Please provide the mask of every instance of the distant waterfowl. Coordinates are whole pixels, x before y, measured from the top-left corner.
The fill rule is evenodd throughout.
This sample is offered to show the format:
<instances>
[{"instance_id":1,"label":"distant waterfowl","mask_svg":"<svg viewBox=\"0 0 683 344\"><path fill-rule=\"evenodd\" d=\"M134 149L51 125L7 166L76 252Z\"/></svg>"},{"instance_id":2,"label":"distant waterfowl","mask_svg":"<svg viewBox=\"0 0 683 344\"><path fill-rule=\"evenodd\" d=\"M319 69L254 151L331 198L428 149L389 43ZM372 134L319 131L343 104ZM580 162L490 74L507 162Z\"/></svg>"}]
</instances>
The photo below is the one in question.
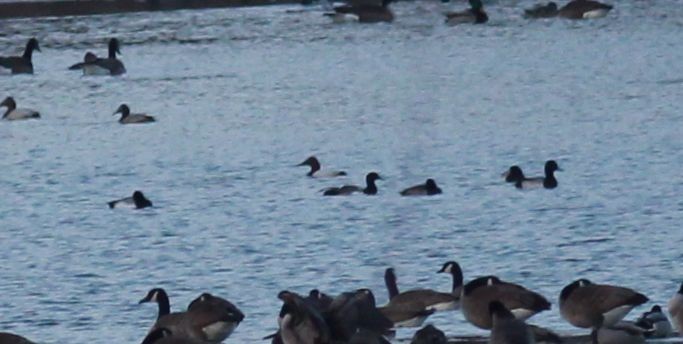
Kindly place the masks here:
<instances>
[{"instance_id":1,"label":"distant waterfowl","mask_svg":"<svg viewBox=\"0 0 683 344\"><path fill-rule=\"evenodd\" d=\"M84 75L110 75L115 76L124 74L126 71L125 67L121 61L115 55L120 54L120 44L117 38L110 38L108 46L108 58L99 58L93 53L87 52L84 57L84 61L73 65L69 67L69 70L76 70L81 69Z\"/></svg>"},{"instance_id":2,"label":"distant waterfowl","mask_svg":"<svg viewBox=\"0 0 683 344\"><path fill-rule=\"evenodd\" d=\"M458 12L450 12L445 14L446 18L445 22L449 25L468 24L482 24L488 22L488 16L483 9L483 5L481 0L469 0L470 9L464 11Z\"/></svg>"},{"instance_id":3,"label":"distant waterfowl","mask_svg":"<svg viewBox=\"0 0 683 344\"><path fill-rule=\"evenodd\" d=\"M328 196L341 196L350 195L356 192L361 192L367 195L373 195L377 194L378 190L375 181L383 179L375 172L371 172L366 175L366 187L364 188L354 185L346 185L339 187L332 187L324 189L323 195Z\"/></svg>"},{"instance_id":4,"label":"distant waterfowl","mask_svg":"<svg viewBox=\"0 0 683 344\"><path fill-rule=\"evenodd\" d=\"M334 177L345 176L348 174L344 171L326 170L321 170L321 166L318 160L315 156L311 156L301 163L296 166L310 166L310 170L308 174L306 174L310 177L319 178L327 178Z\"/></svg>"},{"instance_id":5,"label":"distant waterfowl","mask_svg":"<svg viewBox=\"0 0 683 344\"><path fill-rule=\"evenodd\" d=\"M473 280L467 283L463 288L461 299L461 308L465 317L469 322L478 327L484 329L491 329L492 323L489 308L489 304L493 301L500 301L517 319L524 320L538 313L551 308L550 303L542 296L519 285L503 281L494 276L485 276Z\"/></svg>"},{"instance_id":6,"label":"distant waterfowl","mask_svg":"<svg viewBox=\"0 0 683 344\"><path fill-rule=\"evenodd\" d=\"M374 5L370 4L355 5L351 4L334 7L334 13L325 13L326 16L331 16L336 22L343 20L343 16L353 15L361 23L367 23L390 22L394 21L394 16L389 6L392 0L382 0L381 5L379 4Z\"/></svg>"},{"instance_id":7,"label":"distant waterfowl","mask_svg":"<svg viewBox=\"0 0 683 344\"><path fill-rule=\"evenodd\" d=\"M666 338L671 336L673 332L671 324L659 305L655 305L648 311L642 314L635 323L635 325L645 330L644 335L647 338Z\"/></svg>"},{"instance_id":8,"label":"distant waterfowl","mask_svg":"<svg viewBox=\"0 0 683 344\"><path fill-rule=\"evenodd\" d=\"M520 180L524 180L526 179L521 168L516 165L512 165L507 171L502 174L503 177L505 177L505 181L509 183L514 183Z\"/></svg>"},{"instance_id":9,"label":"distant waterfowl","mask_svg":"<svg viewBox=\"0 0 683 344\"><path fill-rule=\"evenodd\" d=\"M576 327L593 329L594 336L596 330L602 327L611 327L620 321L635 307L649 301L646 296L631 289L618 286L595 284L586 279L579 279L564 287L559 297L560 313L563 318Z\"/></svg>"},{"instance_id":10,"label":"distant waterfowl","mask_svg":"<svg viewBox=\"0 0 683 344\"><path fill-rule=\"evenodd\" d=\"M514 166L510 168L506 177L506 181L510 181L515 183L515 187L521 189L538 188L542 187L548 189L552 189L558 187L558 182L554 174L555 171L562 171L554 160L550 160L545 163L544 169L545 171L545 177L540 177L526 178L520 168L518 171L513 169Z\"/></svg>"},{"instance_id":11,"label":"distant waterfowl","mask_svg":"<svg viewBox=\"0 0 683 344\"><path fill-rule=\"evenodd\" d=\"M674 326L677 330L679 334L683 336L683 284L682 282L679 289L670 300L668 304L668 311L672 318Z\"/></svg>"},{"instance_id":12,"label":"distant waterfowl","mask_svg":"<svg viewBox=\"0 0 683 344\"><path fill-rule=\"evenodd\" d=\"M592 334L593 344L645 344L645 339L644 332L645 330L631 323L620 322L616 324L608 327L602 327L593 331L598 333Z\"/></svg>"},{"instance_id":13,"label":"distant waterfowl","mask_svg":"<svg viewBox=\"0 0 683 344\"><path fill-rule=\"evenodd\" d=\"M614 6L591 0L572 0L558 11L558 16L570 19L590 19L604 17Z\"/></svg>"},{"instance_id":14,"label":"distant waterfowl","mask_svg":"<svg viewBox=\"0 0 683 344\"><path fill-rule=\"evenodd\" d=\"M147 335L141 344L205 344L205 342L187 337L174 336L170 329L164 328L158 328Z\"/></svg>"},{"instance_id":15,"label":"distant waterfowl","mask_svg":"<svg viewBox=\"0 0 683 344\"><path fill-rule=\"evenodd\" d=\"M131 207L136 209L140 209L152 206L152 202L145 197L141 191L136 190L131 197L128 197L112 201L108 203L109 208L112 209L123 206Z\"/></svg>"},{"instance_id":16,"label":"distant waterfowl","mask_svg":"<svg viewBox=\"0 0 683 344\"><path fill-rule=\"evenodd\" d=\"M413 336L410 344L447 344L447 340L445 334L440 330L434 326L430 324L417 331Z\"/></svg>"},{"instance_id":17,"label":"distant waterfowl","mask_svg":"<svg viewBox=\"0 0 683 344\"><path fill-rule=\"evenodd\" d=\"M17 108L15 100L11 97L6 97L1 104L0 102L0 107L5 107L8 109L3 113L2 119L7 120L20 120L29 119L40 118L39 112L29 109L25 109Z\"/></svg>"},{"instance_id":18,"label":"distant waterfowl","mask_svg":"<svg viewBox=\"0 0 683 344\"><path fill-rule=\"evenodd\" d=\"M556 17L559 13L557 4L551 1L544 5L543 4L539 4L529 9L524 9L524 17L527 18L537 19L540 18L547 18Z\"/></svg>"},{"instance_id":19,"label":"distant waterfowl","mask_svg":"<svg viewBox=\"0 0 683 344\"><path fill-rule=\"evenodd\" d=\"M442 193L442 190L437 186L436 182L432 179L427 179L425 183L407 188L399 193L403 196L426 196L440 194Z\"/></svg>"},{"instance_id":20,"label":"distant waterfowl","mask_svg":"<svg viewBox=\"0 0 683 344\"><path fill-rule=\"evenodd\" d=\"M144 114L130 114L130 108L125 104L121 104L117 109L112 115L121 114L119 121L119 123L124 124L128 124L147 123L156 121L154 117Z\"/></svg>"},{"instance_id":21,"label":"distant waterfowl","mask_svg":"<svg viewBox=\"0 0 683 344\"><path fill-rule=\"evenodd\" d=\"M0 332L0 343L3 344L34 344L34 343L24 337L15 334L4 332Z\"/></svg>"},{"instance_id":22,"label":"distant waterfowl","mask_svg":"<svg viewBox=\"0 0 683 344\"><path fill-rule=\"evenodd\" d=\"M429 289L414 289L400 293L397 286L395 273L393 268L386 268L384 277L386 286L389 292L390 300L388 305L392 305L410 307L421 307L426 310L433 309L436 311L444 311L457 309L459 305L459 295L455 295L451 293L444 293Z\"/></svg>"},{"instance_id":23,"label":"distant waterfowl","mask_svg":"<svg viewBox=\"0 0 683 344\"><path fill-rule=\"evenodd\" d=\"M327 325L321 314L307 303L298 295L292 292L287 291L283 291L278 294L278 298L284 303L280 316L279 329L280 339L283 344L306 344L329 343L332 339Z\"/></svg>"},{"instance_id":24,"label":"distant waterfowl","mask_svg":"<svg viewBox=\"0 0 683 344\"><path fill-rule=\"evenodd\" d=\"M526 325L524 321L516 318L501 302L495 300L489 303L489 311L492 321L491 335L488 344L534 344L535 342L534 336L530 328Z\"/></svg>"},{"instance_id":25,"label":"distant waterfowl","mask_svg":"<svg viewBox=\"0 0 683 344\"><path fill-rule=\"evenodd\" d=\"M38 42L36 38L31 38L27 43L24 52L22 56L12 56L4 57L0 56L0 66L10 70L12 74L33 74L33 70L32 57L34 51L41 51Z\"/></svg>"}]
</instances>

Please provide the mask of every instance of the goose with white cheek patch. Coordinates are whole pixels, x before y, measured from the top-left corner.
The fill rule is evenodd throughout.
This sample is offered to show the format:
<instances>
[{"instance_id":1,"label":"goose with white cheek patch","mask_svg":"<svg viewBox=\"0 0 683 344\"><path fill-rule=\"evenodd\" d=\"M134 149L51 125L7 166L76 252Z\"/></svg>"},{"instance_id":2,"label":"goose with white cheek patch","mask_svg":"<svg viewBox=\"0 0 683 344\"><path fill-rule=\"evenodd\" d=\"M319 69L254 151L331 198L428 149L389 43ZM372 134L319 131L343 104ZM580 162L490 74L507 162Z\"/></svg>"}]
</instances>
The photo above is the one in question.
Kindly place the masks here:
<instances>
[{"instance_id":1,"label":"goose with white cheek patch","mask_svg":"<svg viewBox=\"0 0 683 344\"><path fill-rule=\"evenodd\" d=\"M558 11L558 16L570 19L592 19L605 17L613 7L612 5L604 4L597 1L589 0L572 0Z\"/></svg>"},{"instance_id":2,"label":"goose with white cheek patch","mask_svg":"<svg viewBox=\"0 0 683 344\"><path fill-rule=\"evenodd\" d=\"M492 325L492 321L489 309L489 304L493 301L500 301L517 319L525 320L540 312L551 309L551 305L545 297L522 286L504 281L495 276L485 276L473 280L467 283L462 289L461 302L461 308L466 319L474 325L482 329L491 329Z\"/></svg>"},{"instance_id":3,"label":"goose with white cheek patch","mask_svg":"<svg viewBox=\"0 0 683 344\"><path fill-rule=\"evenodd\" d=\"M32 57L34 51L41 51L38 42L36 38L31 38L27 43L24 52L22 56L8 56L6 57L0 56L0 66L9 70L13 74L33 74L33 70Z\"/></svg>"},{"instance_id":4,"label":"goose with white cheek patch","mask_svg":"<svg viewBox=\"0 0 683 344\"><path fill-rule=\"evenodd\" d=\"M623 319L632 309L647 302L648 298L644 295L628 288L610 285L596 284L586 279L579 279L564 287L559 297L560 313L563 318L576 327L593 329L592 336L596 337L598 328L613 326Z\"/></svg>"},{"instance_id":5,"label":"goose with white cheek patch","mask_svg":"<svg viewBox=\"0 0 683 344\"><path fill-rule=\"evenodd\" d=\"M119 121L119 123L124 124L134 124L156 122L155 118L146 114L132 114L127 104L121 104L117 109L112 115L121 114Z\"/></svg>"},{"instance_id":6,"label":"goose with white cheek patch","mask_svg":"<svg viewBox=\"0 0 683 344\"><path fill-rule=\"evenodd\" d=\"M367 195L376 195L378 191L376 184L376 180L382 180L378 173L374 172L366 174L366 186L365 188L355 185L346 185L339 187L333 187L327 188L323 190L323 196L345 196L350 195L357 192L366 194Z\"/></svg>"},{"instance_id":7,"label":"goose with white cheek patch","mask_svg":"<svg viewBox=\"0 0 683 344\"><path fill-rule=\"evenodd\" d=\"M307 176L315 178L329 178L336 177L345 176L348 174L344 171L328 170L322 170L321 165L319 161L315 156L311 156L301 163L296 166L309 166L310 170L307 174Z\"/></svg>"},{"instance_id":8,"label":"goose with white cheek patch","mask_svg":"<svg viewBox=\"0 0 683 344\"><path fill-rule=\"evenodd\" d=\"M1 119L8 120L16 120L35 119L40 118L40 113L34 110L28 109L17 108L15 100L11 97L6 97L1 104L0 102L0 107L6 107L7 109L3 115Z\"/></svg>"},{"instance_id":9,"label":"goose with white cheek patch","mask_svg":"<svg viewBox=\"0 0 683 344\"><path fill-rule=\"evenodd\" d=\"M120 207L128 207L136 209L142 209L148 207L152 207L152 202L148 199L145 196L141 191L136 190L131 197L128 197L109 202L108 203L109 208L112 209Z\"/></svg>"},{"instance_id":10,"label":"goose with white cheek patch","mask_svg":"<svg viewBox=\"0 0 683 344\"><path fill-rule=\"evenodd\" d=\"M401 191L400 194L402 196L430 196L440 194L442 193L442 190L439 188L434 180L430 178L431 179L427 179L425 183L407 188Z\"/></svg>"}]
</instances>

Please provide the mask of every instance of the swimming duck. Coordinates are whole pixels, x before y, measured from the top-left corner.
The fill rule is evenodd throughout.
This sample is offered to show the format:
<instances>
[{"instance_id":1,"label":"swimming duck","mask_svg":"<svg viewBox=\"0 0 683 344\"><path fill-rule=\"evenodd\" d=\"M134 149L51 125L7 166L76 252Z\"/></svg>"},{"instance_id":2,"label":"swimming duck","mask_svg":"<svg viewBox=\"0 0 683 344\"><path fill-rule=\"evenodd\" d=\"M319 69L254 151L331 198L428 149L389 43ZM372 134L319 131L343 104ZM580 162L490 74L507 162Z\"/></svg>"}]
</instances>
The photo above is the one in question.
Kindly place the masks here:
<instances>
[{"instance_id":1,"label":"swimming duck","mask_svg":"<svg viewBox=\"0 0 683 344\"><path fill-rule=\"evenodd\" d=\"M679 331L679 335L683 335L683 284L682 282L679 289L669 301L668 306L668 311L672 318L674 326Z\"/></svg>"},{"instance_id":2,"label":"swimming duck","mask_svg":"<svg viewBox=\"0 0 683 344\"><path fill-rule=\"evenodd\" d=\"M27 339L21 336L15 334L4 332L0 332L0 343L5 344L34 344L34 343Z\"/></svg>"},{"instance_id":3,"label":"swimming duck","mask_svg":"<svg viewBox=\"0 0 683 344\"><path fill-rule=\"evenodd\" d=\"M431 179L427 179L425 183L407 188L400 192L400 196L420 196L441 194L442 190L437 186L435 180Z\"/></svg>"},{"instance_id":4,"label":"swimming duck","mask_svg":"<svg viewBox=\"0 0 683 344\"><path fill-rule=\"evenodd\" d=\"M484 329L490 329L493 325L489 308L489 304L493 301L500 301L517 319L524 320L538 313L550 309L551 305L542 295L527 289L519 285L503 281L495 276L485 276L473 280L467 283L462 289L461 302L461 308L465 317L469 322L478 327Z\"/></svg>"},{"instance_id":5,"label":"swimming duck","mask_svg":"<svg viewBox=\"0 0 683 344\"><path fill-rule=\"evenodd\" d=\"M482 24L488 22L488 16L483 9L483 5L481 0L469 0L470 9L464 11L458 12L450 12L445 14L446 18L445 23L451 25L466 24Z\"/></svg>"},{"instance_id":6,"label":"swimming duck","mask_svg":"<svg viewBox=\"0 0 683 344\"><path fill-rule=\"evenodd\" d=\"M558 16L570 19L587 19L600 18L606 16L609 11L613 8L613 6L590 0L572 0L558 11Z\"/></svg>"},{"instance_id":7,"label":"swimming duck","mask_svg":"<svg viewBox=\"0 0 683 344\"><path fill-rule=\"evenodd\" d=\"M125 205L136 209L140 209L152 206L152 202L145 197L141 191L135 190L132 197L128 197L113 201L107 203L109 207L111 209Z\"/></svg>"},{"instance_id":8,"label":"swimming duck","mask_svg":"<svg viewBox=\"0 0 683 344\"><path fill-rule=\"evenodd\" d=\"M539 4L529 9L524 9L524 17L527 18L537 19L540 18L547 18L556 17L558 14L558 7L556 3L551 1L545 5Z\"/></svg>"},{"instance_id":9,"label":"swimming duck","mask_svg":"<svg viewBox=\"0 0 683 344\"><path fill-rule=\"evenodd\" d=\"M119 119L119 123L124 124L133 124L155 122L155 117L144 114L131 114L130 109L127 104L121 104L113 114L114 115L121 113L121 118Z\"/></svg>"},{"instance_id":10,"label":"swimming duck","mask_svg":"<svg viewBox=\"0 0 683 344\"><path fill-rule=\"evenodd\" d=\"M24 52L22 56L14 56L4 57L0 56L0 66L5 68L10 69L12 74L33 74L32 55L34 51L41 51L38 42L36 38L31 38L27 43Z\"/></svg>"},{"instance_id":11,"label":"swimming duck","mask_svg":"<svg viewBox=\"0 0 683 344\"><path fill-rule=\"evenodd\" d=\"M361 192L367 195L376 195L378 191L375 181L383 179L375 172L371 172L366 175L366 188L361 188L360 186L352 185L345 185L341 187L332 187L324 189L323 195L328 196L341 196L350 195L356 192Z\"/></svg>"},{"instance_id":12,"label":"swimming duck","mask_svg":"<svg viewBox=\"0 0 683 344\"><path fill-rule=\"evenodd\" d=\"M78 63L73 65L68 69L73 70L83 69L83 75L108 75L115 76L124 74L126 71L125 67L121 61L117 59L116 54L120 54L120 44L117 38L110 38L108 46L108 58L98 58L94 53L88 52L84 57L84 62Z\"/></svg>"},{"instance_id":13,"label":"swimming duck","mask_svg":"<svg viewBox=\"0 0 683 344\"><path fill-rule=\"evenodd\" d=\"M646 338L666 338L671 336L673 332L671 324L659 305L655 305L648 311L642 314L635 323L636 326L642 328L646 331L644 334Z\"/></svg>"},{"instance_id":14,"label":"swimming duck","mask_svg":"<svg viewBox=\"0 0 683 344\"><path fill-rule=\"evenodd\" d=\"M424 327L416 332L412 338L410 344L447 344L447 340L445 334L441 330L430 324Z\"/></svg>"},{"instance_id":15,"label":"swimming duck","mask_svg":"<svg viewBox=\"0 0 683 344\"><path fill-rule=\"evenodd\" d=\"M554 160L550 160L545 163L544 169L545 171L545 177L540 177L526 178L520 168L518 172L512 170L513 166L506 178L506 182L510 178L510 181L515 182L515 187L522 189L542 187L548 189L552 189L558 187L558 182L554 175L554 171L563 171Z\"/></svg>"},{"instance_id":16,"label":"swimming duck","mask_svg":"<svg viewBox=\"0 0 683 344\"><path fill-rule=\"evenodd\" d=\"M337 22L341 21L345 15L351 15L356 17L360 23L392 22L394 19L393 13L388 6L393 0L382 0L381 5L361 4L363 5L347 5L334 7L334 13L325 13L326 16L331 16Z\"/></svg>"},{"instance_id":17,"label":"swimming duck","mask_svg":"<svg viewBox=\"0 0 683 344\"><path fill-rule=\"evenodd\" d=\"M610 327L615 325L620 321L635 307L649 301L646 296L631 289L618 286L597 284L585 279L578 279L563 288L559 297L560 311L561 316L571 324L581 328L591 328L593 337L598 335L597 330L603 327Z\"/></svg>"},{"instance_id":18,"label":"swimming duck","mask_svg":"<svg viewBox=\"0 0 683 344\"><path fill-rule=\"evenodd\" d=\"M457 309L459 305L459 294L445 293L429 289L414 289L400 293L397 286L395 273L393 268L386 268L384 277L386 286L389 292L390 300L389 305L404 305L408 307L419 304L425 309L433 309L436 311L445 311Z\"/></svg>"},{"instance_id":19,"label":"swimming duck","mask_svg":"<svg viewBox=\"0 0 683 344\"><path fill-rule=\"evenodd\" d=\"M491 344L534 344L535 341L533 333L523 320L518 319L499 301L495 300L490 302L488 307L492 322L491 334L488 343Z\"/></svg>"},{"instance_id":20,"label":"swimming duck","mask_svg":"<svg viewBox=\"0 0 683 344\"><path fill-rule=\"evenodd\" d=\"M326 178L333 177L346 176L347 174L345 171L321 170L321 166L318 160L315 156L311 156L301 163L296 166L310 166L310 170L307 176L315 178Z\"/></svg>"},{"instance_id":21,"label":"swimming duck","mask_svg":"<svg viewBox=\"0 0 683 344\"><path fill-rule=\"evenodd\" d=\"M1 104L0 102L0 107L6 107L7 109L3 115L1 119L10 120L19 120L36 118L40 118L39 112L29 109L20 109L16 108L16 104L15 100L11 97L6 97Z\"/></svg>"},{"instance_id":22,"label":"swimming duck","mask_svg":"<svg viewBox=\"0 0 683 344\"><path fill-rule=\"evenodd\" d=\"M500 176L506 177L505 178L505 182L512 183L519 181L517 180L522 180L526 179L522 170L519 166L515 165L513 165L505 172Z\"/></svg>"}]
</instances>

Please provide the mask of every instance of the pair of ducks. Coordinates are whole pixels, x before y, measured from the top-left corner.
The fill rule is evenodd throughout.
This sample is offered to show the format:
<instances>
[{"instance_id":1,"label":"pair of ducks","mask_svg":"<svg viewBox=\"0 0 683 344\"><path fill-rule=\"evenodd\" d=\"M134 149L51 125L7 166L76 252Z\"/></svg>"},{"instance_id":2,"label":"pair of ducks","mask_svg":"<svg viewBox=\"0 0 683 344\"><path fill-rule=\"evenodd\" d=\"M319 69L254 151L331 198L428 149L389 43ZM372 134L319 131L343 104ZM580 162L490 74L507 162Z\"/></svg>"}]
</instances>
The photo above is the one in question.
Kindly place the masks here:
<instances>
[{"instance_id":1,"label":"pair of ducks","mask_svg":"<svg viewBox=\"0 0 683 344\"><path fill-rule=\"evenodd\" d=\"M13 97L6 97L1 104L0 102L0 107L6 107L6 111L1 118L5 120L18 120L35 119L40 118L40 114L38 111L26 108L17 108L17 104ZM155 118L146 114L132 114L127 104L121 104L113 114L122 114L118 122L122 124L131 124L155 122Z\"/></svg>"},{"instance_id":2,"label":"pair of ducks","mask_svg":"<svg viewBox=\"0 0 683 344\"><path fill-rule=\"evenodd\" d=\"M356 17L358 22L365 23L390 22L394 21L394 15L388 6L393 0L382 0L381 4L371 4L365 3L356 5L350 4L339 6L333 8L334 12L325 13L324 15L332 17L336 23L344 20L345 16L352 15ZM462 12L452 12L446 13L446 24L453 25L467 23L479 24L488 21L488 16L483 10L483 6L481 0L469 0L471 8Z\"/></svg>"},{"instance_id":3,"label":"pair of ducks","mask_svg":"<svg viewBox=\"0 0 683 344\"><path fill-rule=\"evenodd\" d=\"M591 0L572 0L560 9L555 2L550 2L544 5L540 4L532 8L524 10L524 16L528 18L549 18L558 16L570 19L591 19L604 17L614 6Z\"/></svg>"},{"instance_id":4,"label":"pair of ducks","mask_svg":"<svg viewBox=\"0 0 683 344\"><path fill-rule=\"evenodd\" d=\"M355 193L363 193L367 195L376 195L378 191L376 184L376 180L382 180L381 176L375 172L371 172L366 175L366 187L354 185L344 185L340 187L330 187L322 190L324 196L346 196ZM347 175L346 171L322 170L319 160L315 156L311 156L301 163L295 166L309 166L310 170L306 175L314 178L327 178L338 177ZM399 192L403 196L428 196L441 194L442 190L437 185L433 179L427 179L425 183L409 187Z\"/></svg>"},{"instance_id":5,"label":"pair of ducks","mask_svg":"<svg viewBox=\"0 0 683 344\"><path fill-rule=\"evenodd\" d=\"M84 61L73 65L68 69L73 70L83 70L83 75L112 75L112 76L124 74L126 71L125 67L121 61L117 59L116 54L120 54L120 45L118 39L114 38L109 40L109 53L107 58L100 58L88 51L84 57ZM0 57L0 67L9 69L12 74L33 74L34 70L32 60L33 51L41 51L37 38L30 38L26 45L23 55L19 56Z\"/></svg>"},{"instance_id":6,"label":"pair of ducks","mask_svg":"<svg viewBox=\"0 0 683 344\"><path fill-rule=\"evenodd\" d=\"M510 183L514 183L515 187L519 189L539 188L542 187L548 189L553 189L558 186L558 182L554 174L557 171L563 171L554 160L547 160L544 167L545 177L537 177L527 178L520 167L516 165L511 166L508 170L502 174L506 182Z\"/></svg>"}]
</instances>

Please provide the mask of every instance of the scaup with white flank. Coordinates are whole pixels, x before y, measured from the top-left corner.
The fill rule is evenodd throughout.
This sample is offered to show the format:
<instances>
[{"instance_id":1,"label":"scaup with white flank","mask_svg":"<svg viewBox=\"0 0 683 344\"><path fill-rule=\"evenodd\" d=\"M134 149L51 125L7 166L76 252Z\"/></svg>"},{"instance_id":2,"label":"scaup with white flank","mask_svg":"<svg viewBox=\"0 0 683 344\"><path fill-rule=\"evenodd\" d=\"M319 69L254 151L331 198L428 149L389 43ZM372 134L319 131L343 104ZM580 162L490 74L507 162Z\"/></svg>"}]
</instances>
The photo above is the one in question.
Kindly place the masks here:
<instances>
[{"instance_id":1,"label":"scaup with white flank","mask_svg":"<svg viewBox=\"0 0 683 344\"><path fill-rule=\"evenodd\" d=\"M604 17L614 6L601 3L597 1L589 0L572 0L558 11L558 16L570 19L591 19Z\"/></svg>"},{"instance_id":2,"label":"scaup with white flank","mask_svg":"<svg viewBox=\"0 0 683 344\"><path fill-rule=\"evenodd\" d=\"M531 8L524 10L524 17L532 19L551 18L557 16L559 12L558 7L556 3L552 1L544 5L542 4L538 4Z\"/></svg>"},{"instance_id":3,"label":"scaup with white flank","mask_svg":"<svg viewBox=\"0 0 683 344\"><path fill-rule=\"evenodd\" d=\"M476 326L483 329L491 329L492 325L492 320L490 315L489 306L490 302L495 301L501 302L518 319L525 320L538 313L550 309L551 305L546 298L539 294L523 287L523 286L503 281L495 276L483 276L469 282L463 287L461 297L461 308L467 321Z\"/></svg>"},{"instance_id":4,"label":"scaup with white flank","mask_svg":"<svg viewBox=\"0 0 683 344\"><path fill-rule=\"evenodd\" d=\"M440 194L442 193L442 190L439 188L434 180L430 178L431 179L427 179L425 183L407 188L401 191L400 194L402 196L428 196Z\"/></svg>"},{"instance_id":5,"label":"scaup with white flank","mask_svg":"<svg viewBox=\"0 0 683 344\"><path fill-rule=\"evenodd\" d=\"M582 328L589 328L593 330L592 334L593 338L597 335L596 331L602 327L610 327L615 325L620 321L635 307L649 301L646 296L631 289L618 286L596 284L586 279L579 279L569 284L562 289L559 297L560 313L563 318L574 326Z\"/></svg>"},{"instance_id":6,"label":"scaup with white flank","mask_svg":"<svg viewBox=\"0 0 683 344\"><path fill-rule=\"evenodd\" d=\"M109 202L108 203L109 208L112 209L123 206L123 205L137 209L142 209L148 207L152 207L152 202L145 197L141 191L136 190L131 197L128 197L113 201Z\"/></svg>"},{"instance_id":7,"label":"scaup with white flank","mask_svg":"<svg viewBox=\"0 0 683 344\"><path fill-rule=\"evenodd\" d=\"M326 170L321 170L321 166L318 160L315 156L311 156L304 161L296 166L310 166L310 170L307 174L307 176L315 178L327 178L334 177L345 176L348 174L344 171Z\"/></svg>"},{"instance_id":8,"label":"scaup with white flank","mask_svg":"<svg viewBox=\"0 0 683 344\"><path fill-rule=\"evenodd\" d=\"M483 5L481 0L469 0L470 8L464 11L456 12L449 12L445 14L446 18L445 23L449 25L468 24L482 24L488 22L488 16L483 9Z\"/></svg>"},{"instance_id":9,"label":"scaup with white flank","mask_svg":"<svg viewBox=\"0 0 683 344\"><path fill-rule=\"evenodd\" d=\"M350 4L334 7L334 13L325 13L324 15L332 17L335 22L341 22L345 20L346 16L353 16L357 18L358 22L365 23L392 22L394 19L394 15L389 6L392 0L382 0L381 4L377 4L373 5L369 4L356 5Z\"/></svg>"},{"instance_id":10,"label":"scaup with white flank","mask_svg":"<svg viewBox=\"0 0 683 344\"><path fill-rule=\"evenodd\" d=\"M679 335L683 336L683 284L682 282L678 290L674 295L668 302L668 309L669 313L673 320L674 327L678 330Z\"/></svg>"},{"instance_id":11,"label":"scaup with white flank","mask_svg":"<svg viewBox=\"0 0 683 344\"><path fill-rule=\"evenodd\" d=\"M31 38L27 43L24 52L22 56L12 56L4 57L0 56L0 67L6 68L10 70L12 74L33 74L33 70L32 57L34 51L41 51L38 42L36 38Z\"/></svg>"},{"instance_id":12,"label":"scaup with white flank","mask_svg":"<svg viewBox=\"0 0 683 344\"><path fill-rule=\"evenodd\" d=\"M131 114L130 109L127 104L121 104L112 115L121 114L119 121L119 123L124 124L134 124L155 122L156 121L154 117L146 114Z\"/></svg>"},{"instance_id":13,"label":"scaup with white flank","mask_svg":"<svg viewBox=\"0 0 683 344\"><path fill-rule=\"evenodd\" d=\"M555 171L563 171L554 160L548 160L545 164L544 169L545 173L545 177L538 177L526 178L519 168L519 173L509 174L508 177L511 177L511 181L515 183L515 187L521 189L540 188L553 189L558 186L558 182L554 174ZM506 182L508 179L506 176Z\"/></svg>"},{"instance_id":14,"label":"scaup with white flank","mask_svg":"<svg viewBox=\"0 0 683 344\"><path fill-rule=\"evenodd\" d=\"M333 187L327 188L323 190L323 195L328 196L343 196L350 195L356 192L361 192L367 195L376 195L378 191L375 181L383 179L375 172L371 172L366 175L366 186L365 188L355 185L346 185L339 187Z\"/></svg>"},{"instance_id":15,"label":"scaup with white flank","mask_svg":"<svg viewBox=\"0 0 683 344\"><path fill-rule=\"evenodd\" d=\"M17 108L15 100L11 97L6 97L1 104L0 102L0 107L6 107L7 109L3 115L1 119L8 120L16 120L33 119L40 118L39 112L29 109L25 109Z\"/></svg>"},{"instance_id":16,"label":"scaup with white flank","mask_svg":"<svg viewBox=\"0 0 683 344\"><path fill-rule=\"evenodd\" d=\"M491 334L488 343L491 344L535 344L535 341L533 333L523 320L518 319L506 308L504 304L497 300L495 300L490 302L488 307L492 322Z\"/></svg>"}]
</instances>

